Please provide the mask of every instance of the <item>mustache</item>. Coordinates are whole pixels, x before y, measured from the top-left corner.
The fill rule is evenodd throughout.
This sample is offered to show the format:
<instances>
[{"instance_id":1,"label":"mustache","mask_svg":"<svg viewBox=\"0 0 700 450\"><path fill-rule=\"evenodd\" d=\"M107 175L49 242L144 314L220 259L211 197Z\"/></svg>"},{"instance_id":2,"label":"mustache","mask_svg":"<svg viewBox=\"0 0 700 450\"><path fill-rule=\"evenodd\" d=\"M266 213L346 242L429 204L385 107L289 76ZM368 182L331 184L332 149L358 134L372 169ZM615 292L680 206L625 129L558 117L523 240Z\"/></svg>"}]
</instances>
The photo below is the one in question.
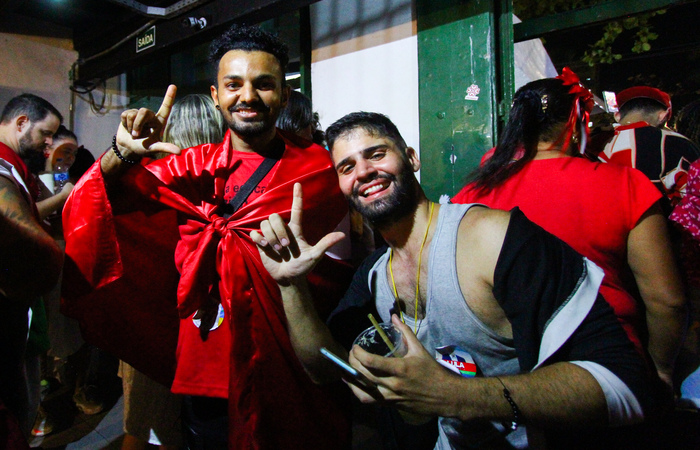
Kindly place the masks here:
<instances>
[{"instance_id":1,"label":"mustache","mask_svg":"<svg viewBox=\"0 0 700 450\"><path fill-rule=\"evenodd\" d=\"M359 197L359 191L361 187L370 182L380 179L385 179L394 182L397 180L397 177L391 174L377 174L370 179L366 182L353 188L352 193L353 197Z\"/></svg>"},{"instance_id":2,"label":"mustache","mask_svg":"<svg viewBox=\"0 0 700 450\"><path fill-rule=\"evenodd\" d=\"M270 107L261 102L254 102L250 103L242 102L229 108L229 111L233 113L241 110L242 109L250 109L254 110L258 112L270 112Z\"/></svg>"}]
</instances>

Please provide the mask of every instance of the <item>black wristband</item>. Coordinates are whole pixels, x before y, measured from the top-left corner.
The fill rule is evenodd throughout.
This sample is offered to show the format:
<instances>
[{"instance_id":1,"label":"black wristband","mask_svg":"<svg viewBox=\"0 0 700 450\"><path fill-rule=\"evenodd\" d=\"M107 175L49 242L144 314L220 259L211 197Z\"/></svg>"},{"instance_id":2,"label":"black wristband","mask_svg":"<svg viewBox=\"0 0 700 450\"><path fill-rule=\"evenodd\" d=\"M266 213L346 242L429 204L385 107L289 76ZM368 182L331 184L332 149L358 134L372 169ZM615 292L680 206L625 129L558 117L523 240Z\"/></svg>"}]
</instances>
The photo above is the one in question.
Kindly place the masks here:
<instances>
[{"instance_id":1,"label":"black wristband","mask_svg":"<svg viewBox=\"0 0 700 450\"><path fill-rule=\"evenodd\" d=\"M120 160L125 162L129 164L136 164L140 161L136 161L125 158L121 153L118 148L116 141L117 138L115 134L113 137L112 144L112 149L115 154Z\"/></svg>"},{"instance_id":2,"label":"black wristband","mask_svg":"<svg viewBox=\"0 0 700 450\"><path fill-rule=\"evenodd\" d=\"M511 422L510 429L513 431L517 430L517 429L521 423L521 414L519 409L517 405L510 395L510 391L507 389L505 385L499 377L495 376L495 378L500 382L503 387L503 395L510 405L512 410L513 418Z\"/></svg>"}]
</instances>

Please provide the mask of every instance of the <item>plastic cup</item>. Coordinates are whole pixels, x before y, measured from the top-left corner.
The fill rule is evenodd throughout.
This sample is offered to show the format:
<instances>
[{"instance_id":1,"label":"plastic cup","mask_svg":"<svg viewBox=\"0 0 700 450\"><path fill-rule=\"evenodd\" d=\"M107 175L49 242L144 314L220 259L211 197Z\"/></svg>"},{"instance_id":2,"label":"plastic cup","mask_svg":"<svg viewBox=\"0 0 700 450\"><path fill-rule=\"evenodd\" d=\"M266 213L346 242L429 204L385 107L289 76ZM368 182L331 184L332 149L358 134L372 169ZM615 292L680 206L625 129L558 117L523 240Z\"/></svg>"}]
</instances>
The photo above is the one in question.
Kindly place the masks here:
<instances>
[{"instance_id":1,"label":"plastic cup","mask_svg":"<svg viewBox=\"0 0 700 450\"><path fill-rule=\"evenodd\" d=\"M405 355L407 350L401 331L395 327L392 323L381 323L379 325L388 339L392 344L395 349L391 350L374 326L368 328L358 335L353 344L359 346L370 353L387 357L401 357Z\"/></svg>"}]
</instances>

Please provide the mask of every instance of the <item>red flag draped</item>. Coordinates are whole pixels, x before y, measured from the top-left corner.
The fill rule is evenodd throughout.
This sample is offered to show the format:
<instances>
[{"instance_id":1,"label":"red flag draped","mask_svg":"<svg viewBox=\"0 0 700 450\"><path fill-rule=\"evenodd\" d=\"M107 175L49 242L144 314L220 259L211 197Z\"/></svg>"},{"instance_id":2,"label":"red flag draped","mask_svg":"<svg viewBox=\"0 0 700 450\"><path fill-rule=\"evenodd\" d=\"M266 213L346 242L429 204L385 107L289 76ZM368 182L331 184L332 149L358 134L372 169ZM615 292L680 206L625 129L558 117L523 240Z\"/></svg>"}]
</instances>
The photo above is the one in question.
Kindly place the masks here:
<instances>
[{"instance_id":1,"label":"red flag draped","mask_svg":"<svg viewBox=\"0 0 700 450\"><path fill-rule=\"evenodd\" d=\"M136 192L110 193L110 200L121 197L133 229L124 232L116 203L107 200L98 162L75 189L65 207L66 252L75 281L71 292L66 291L65 310L85 324L95 320L92 303L106 303L99 293L121 280L136 279L153 288L134 294L140 303L152 303L167 309L160 315L171 317L175 314L173 284L160 282L169 279L174 260L181 276L177 288L177 309L181 318L187 318L202 305L212 288L217 285L228 317L231 336L229 407L231 448L333 448L346 446L349 437L347 417L337 406L327 390L312 383L296 358L287 334L286 319L277 286L263 267L257 251L248 234L273 212L288 220L294 183L301 182L304 192L304 236L311 242L315 242L333 229L347 211L328 153L318 145L301 149L286 139L286 149L264 193L243 206L227 220L217 214L227 178L234 169L228 135L222 145L209 144L184 151L181 156L157 162L146 167L133 167L122 179L122 185ZM142 338L162 343L160 353L175 354L168 326L155 329L149 322L153 317L139 318L141 309L119 310L119 299L111 299L109 310L123 322L133 321L140 324ZM171 243L172 218L147 200L179 211L179 239L176 250L165 245L152 255L144 249L150 242L128 243L120 238L155 232L165 244ZM335 281L334 299L348 281L348 269L341 262L325 261L339 266L344 275ZM143 343L130 342L129 337L117 347L129 347L135 359L143 359ZM128 253L138 254L142 261L137 272L127 266ZM168 229L160 229L151 221L160 217L159 225ZM120 321L112 317L100 317L100 321ZM100 336L113 342L114 337Z\"/></svg>"}]
</instances>

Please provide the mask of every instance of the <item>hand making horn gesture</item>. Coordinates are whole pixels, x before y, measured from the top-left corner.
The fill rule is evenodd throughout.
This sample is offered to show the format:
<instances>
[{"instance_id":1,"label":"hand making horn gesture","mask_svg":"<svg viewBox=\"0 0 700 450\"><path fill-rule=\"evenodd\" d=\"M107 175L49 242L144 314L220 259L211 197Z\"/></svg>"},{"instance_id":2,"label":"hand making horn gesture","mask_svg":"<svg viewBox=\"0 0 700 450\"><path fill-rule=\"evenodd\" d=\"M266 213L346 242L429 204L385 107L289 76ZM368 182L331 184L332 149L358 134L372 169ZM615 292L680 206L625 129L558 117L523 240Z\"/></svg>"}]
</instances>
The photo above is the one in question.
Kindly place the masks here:
<instances>
[{"instance_id":1,"label":"hand making horn gesture","mask_svg":"<svg viewBox=\"0 0 700 450\"><path fill-rule=\"evenodd\" d=\"M162 134L174 103L177 89L175 85L170 85L167 90L162 103L157 113L145 108L125 110L121 115L121 120L116 141L119 150L125 158L135 160L153 153L160 152L179 154L180 150L175 144L161 142Z\"/></svg>"},{"instance_id":2,"label":"hand making horn gesture","mask_svg":"<svg viewBox=\"0 0 700 450\"><path fill-rule=\"evenodd\" d=\"M285 224L280 215L272 214L269 219L261 222L260 231L251 231L250 236L257 245L263 264L273 278L281 285L287 285L304 278L320 260L328 249L344 238L344 232L332 232L325 236L315 245L311 246L304 238L302 227L303 197L301 184L296 183L294 187L292 204L289 223Z\"/></svg>"}]
</instances>

